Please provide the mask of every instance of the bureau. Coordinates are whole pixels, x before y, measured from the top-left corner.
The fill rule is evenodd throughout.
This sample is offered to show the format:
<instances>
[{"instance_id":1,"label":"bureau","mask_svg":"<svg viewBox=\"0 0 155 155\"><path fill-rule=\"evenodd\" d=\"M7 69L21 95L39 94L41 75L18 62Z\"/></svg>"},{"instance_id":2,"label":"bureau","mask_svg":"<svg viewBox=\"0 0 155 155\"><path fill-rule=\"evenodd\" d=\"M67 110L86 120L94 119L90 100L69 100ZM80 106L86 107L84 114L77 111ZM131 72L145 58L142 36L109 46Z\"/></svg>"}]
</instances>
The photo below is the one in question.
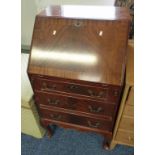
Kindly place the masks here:
<instances>
[{"instance_id":1,"label":"bureau","mask_svg":"<svg viewBox=\"0 0 155 155\"><path fill-rule=\"evenodd\" d=\"M50 6L37 15L35 21L31 46L31 50L28 67L28 74L34 93L34 98L40 117L40 122L48 131L51 136L53 132L49 125L54 124L67 128L76 129L82 131L96 132L104 136L105 138L102 146L107 146L112 138L114 126L123 88L124 84L124 80L126 59L126 50L128 39L128 33L130 21L129 11L125 8L117 7L89 6L74 6L65 5L61 6Z\"/></svg>"}]
</instances>

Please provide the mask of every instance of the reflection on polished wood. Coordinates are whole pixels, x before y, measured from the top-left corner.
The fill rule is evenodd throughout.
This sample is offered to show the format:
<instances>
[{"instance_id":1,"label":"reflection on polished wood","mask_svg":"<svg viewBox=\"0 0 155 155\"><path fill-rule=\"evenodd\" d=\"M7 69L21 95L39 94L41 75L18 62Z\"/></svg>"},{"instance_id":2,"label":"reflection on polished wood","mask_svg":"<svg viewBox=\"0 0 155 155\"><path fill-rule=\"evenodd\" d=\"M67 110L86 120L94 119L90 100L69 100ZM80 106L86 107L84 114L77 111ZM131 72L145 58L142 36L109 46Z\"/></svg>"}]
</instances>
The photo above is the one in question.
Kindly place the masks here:
<instances>
[{"instance_id":1,"label":"reflection on polished wood","mask_svg":"<svg viewBox=\"0 0 155 155\"><path fill-rule=\"evenodd\" d=\"M32 46L31 50L31 54L28 71L30 73L40 74L44 75L70 79L74 79L94 82L111 84L118 85L122 85L124 77L123 73L125 68L126 46L126 39L128 36L128 29L129 19L128 13L125 8L93 6L51 6L46 9L40 14L36 18L34 28ZM85 8L85 13L81 13L81 11ZM108 12L114 17L110 18ZM92 11L94 16L90 16ZM102 19L106 19L106 18L110 20L99 20ZM72 10L74 13L69 14Z\"/></svg>"},{"instance_id":2,"label":"reflection on polished wood","mask_svg":"<svg viewBox=\"0 0 155 155\"><path fill-rule=\"evenodd\" d=\"M74 52L74 51L69 53L68 51L64 52L66 51L60 52L62 51L45 51L43 52L38 49L33 49L36 51L32 53L34 54L33 55L34 59L40 59L38 60L43 61L45 60L50 61L50 59L53 63L55 61L61 63L68 63L77 64L78 62L78 65L86 65L90 66L91 65L95 65L96 61L97 63L97 59L94 55L82 53L80 54Z\"/></svg>"},{"instance_id":3,"label":"reflection on polished wood","mask_svg":"<svg viewBox=\"0 0 155 155\"><path fill-rule=\"evenodd\" d=\"M109 20L125 19L130 19L130 17L126 8L119 7L109 6L88 6L76 5L78 6L72 5L64 5L60 6L58 5L56 6L50 6L48 7L40 13L40 16L50 16L57 17L68 18L89 19L93 19L98 20L96 19ZM120 9L121 8L121 12Z\"/></svg>"}]
</instances>

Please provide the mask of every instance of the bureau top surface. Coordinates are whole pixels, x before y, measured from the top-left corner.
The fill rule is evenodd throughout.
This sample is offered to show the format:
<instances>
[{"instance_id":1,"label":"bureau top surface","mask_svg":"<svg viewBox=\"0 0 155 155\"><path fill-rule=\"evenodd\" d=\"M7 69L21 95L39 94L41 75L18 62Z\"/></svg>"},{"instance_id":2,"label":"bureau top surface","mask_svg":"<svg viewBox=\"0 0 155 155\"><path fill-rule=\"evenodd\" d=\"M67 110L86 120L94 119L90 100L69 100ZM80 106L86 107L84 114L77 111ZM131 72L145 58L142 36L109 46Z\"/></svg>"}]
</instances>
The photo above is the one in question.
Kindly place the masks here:
<instances>
[{"instance_id":1,"label":"bureau top surface","mask_svg":"<svg viewBox=\"0 0 155 155\"><path fill-rule=\"evenodd\" d=\"M120 19L130 20L130 16L127 8L123 7L105 6L95 6L77 5L55 5L53 6L49 6L42 11L38 16L62 18L68 18L89 19L93 19L110 20L122 20Z\"/></svg>"},{"instance_id":2,"label":"bureau top surface","mask_svg":"<svg viewBox=\"0 0 155 155\"><path fill-rule=\"evenodd\" d=\"M36 16L31 47L31 52L29 61L28 72L30 73L51 76L63 78L88 81L92 82L109 84L118 85L122 85L124 74L125 68L126 50L128 34L128 30L129 20L109 20L97 20L85 19L55 18L58 16L65 17L69 17L69 15L72 17L81 17L86 18L90 15L86 15L87 11L92 9L91 14L95 13L94 17L92 14L91 18L95 18L98 17L103 19L109 16L103 11L105 7L95 7L73 6L55 6L53 7L49 7L43 11L40 15ZM121 14L121 12L124 14L124 9L112 7L109 14ZM119 16L116 18L121 18L128 19L127 15ZM96 10L100 10L102 15L99 17L99 11L96 13L92 10ZM66 16L64 9L69 11ZM85 13L80 13L83 9L83 12L85 8ZM63 12L60 11L62 7Z\"/></svg>"}]
</instances>

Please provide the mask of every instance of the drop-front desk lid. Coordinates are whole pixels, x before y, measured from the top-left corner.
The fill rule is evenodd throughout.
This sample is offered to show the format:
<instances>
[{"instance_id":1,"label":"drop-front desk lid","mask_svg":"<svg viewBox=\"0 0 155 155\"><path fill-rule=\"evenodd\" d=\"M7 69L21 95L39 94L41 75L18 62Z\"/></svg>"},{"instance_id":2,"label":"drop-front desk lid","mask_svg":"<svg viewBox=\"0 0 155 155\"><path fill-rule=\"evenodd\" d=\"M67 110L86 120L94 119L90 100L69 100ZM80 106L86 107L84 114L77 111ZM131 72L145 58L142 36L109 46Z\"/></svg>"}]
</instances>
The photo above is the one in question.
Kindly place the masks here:
<instances>
[{"instance_id":1,"label":"drop-front desk lid","mask_svg":"<svg viewBox=\"0 0 155 155\"><path fill-rule=\"evenodd\" d=\"M81 80L109 84L118 85L122 85L122 81L124 76L125 66L126 52L126 48L128 35L128 31L130 18L128 10L126 8L116 7L94 6L71 6L66 5L62 6L51 6L47 8L38 15L36 17L33 34L31 46L31 52L29 61L28 72L29 73L51 76L63 78Z\"/></svg>"}]
</instances>

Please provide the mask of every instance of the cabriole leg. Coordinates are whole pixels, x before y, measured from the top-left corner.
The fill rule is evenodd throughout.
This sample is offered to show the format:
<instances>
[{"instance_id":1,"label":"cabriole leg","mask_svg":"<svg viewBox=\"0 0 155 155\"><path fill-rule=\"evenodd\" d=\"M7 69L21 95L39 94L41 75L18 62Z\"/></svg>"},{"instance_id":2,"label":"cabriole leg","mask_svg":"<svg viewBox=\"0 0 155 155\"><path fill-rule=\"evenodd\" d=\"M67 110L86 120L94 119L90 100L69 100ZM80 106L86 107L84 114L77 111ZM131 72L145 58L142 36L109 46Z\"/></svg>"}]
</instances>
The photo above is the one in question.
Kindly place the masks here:
<instances>
[{"instance_id":1,"label":"cabriole leg","mask_svg":"<svg viewBox=\"0 0 155 155\"><path fill-rule=\"evenodd\" d=\"M105 138L103 144L103 148L106 150L110 150L110 145L111 139Z\"/></svg>"}]
</instances>

